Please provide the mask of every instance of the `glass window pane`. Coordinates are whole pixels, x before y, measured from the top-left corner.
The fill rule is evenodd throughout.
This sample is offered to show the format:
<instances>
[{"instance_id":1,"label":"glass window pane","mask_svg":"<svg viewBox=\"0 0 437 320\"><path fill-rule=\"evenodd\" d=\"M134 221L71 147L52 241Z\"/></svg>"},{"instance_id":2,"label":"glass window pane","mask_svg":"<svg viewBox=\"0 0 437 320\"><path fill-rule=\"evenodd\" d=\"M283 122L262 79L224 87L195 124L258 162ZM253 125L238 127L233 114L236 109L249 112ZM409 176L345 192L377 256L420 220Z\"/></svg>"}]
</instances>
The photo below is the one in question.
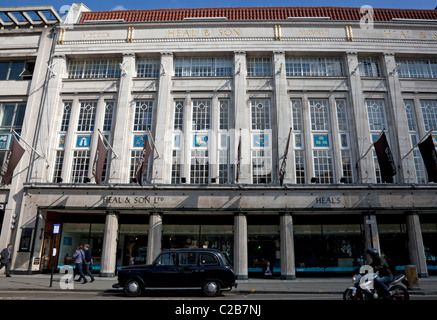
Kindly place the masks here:
<instances>
[{"instance_id":1,"label":"glass window pane","mask_svg":"<svg viewBox=\"0 0 437 320\"><path fill-rule=\"evenodd\" d=\"M12 61L11 66L11 68L8 81L9 80L21 80L20 74L23 72L25 66L25 62L23 61Z\"/></svg>"},{"instance_id":2,"label":"glass window pane","mask_svg":"<svg viewBox=\"0 0 437 320\"><path fill-rule=\"evenodd\" d=\"M0 62L0 80L6 80L8 79L10 63L9 61L7 62Z\"/></svg>"}]
</instances>

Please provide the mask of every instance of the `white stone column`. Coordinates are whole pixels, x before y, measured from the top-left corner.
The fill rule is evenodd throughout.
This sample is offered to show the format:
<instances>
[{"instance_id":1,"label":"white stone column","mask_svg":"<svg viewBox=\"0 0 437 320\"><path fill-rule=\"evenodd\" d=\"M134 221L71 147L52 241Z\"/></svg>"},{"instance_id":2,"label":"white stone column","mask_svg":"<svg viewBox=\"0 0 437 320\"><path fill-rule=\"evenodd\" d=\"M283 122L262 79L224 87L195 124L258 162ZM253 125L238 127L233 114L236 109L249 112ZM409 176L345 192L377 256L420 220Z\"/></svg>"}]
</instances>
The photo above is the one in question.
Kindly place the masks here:
<instances>
[{"instance_id":1,"label":"white stone column","mask_svg":"<svg viewBox=\"0 0 437 320\"><path fill-rule=\"evenodd\" d=\"M234 217L234 265L233 265L236 278L241 280L248 279L248 250L247 227L247 217L245 213L236 213Z\"/></svg>"},{"instance_id":2,"label":"white stone column","mask_svg":"<svg viewBox=\"0 0 437 320\"><path fill-rule=\"evenodd\" d=\"M234 178L236 179L238 158L238 148L241 135L241 153L240 170L238 183L251 183L251 148L250 125L250 108L248 105L246 91L247 86L246 77L247 68L246 65L246 52L235 52L234 57L234 72L235 70L234 81L235 123L234 156L235 170L234 174L235 174Z\"/></svg>"},{"instance_id":3,"label":"white stone column","mask_svg":"<svg viewBox=\"0 0 437 320\"><path fill-rule=\"evenodd\" d=\"M281 275L281 279L287 280L291 280L296 279L295 266L294 241L293 222L291 213L282 213L280 216L280 239Z\"/></svg>"},{"instance_id":4,"label":"white stone column","mask_svg":"<svg viewBox=\"0 0 437 320\"><path fill-rule=\"evenodd\" d=\"M155 147L156 149L149 161L153 161L152 179L151 180L152 183L171 183L171 177L172 156L173 134L173 127L174 105L171 93L171 79L173 75L173 54L169 52L161 53L161 70L159 78L158 92L154 112L156 112L156 122L153 126L153 131L151 132L154 137Z\"/></svg>"},{"instance_id":5,"label":"white stone column","mask_svg":"<svg viewBox=\"0 0 437 320\"><path fill-rule=\"evenodd\" d=\"M416 266L417 273L419 277L428 277L428 274L426 260L424 247L421 228L419 217L415 212L407 214L407 221L408 240L409 238L408 245L411 264Z\"/></svg>"},{"instance_id":6,"label":"white stone column","mask_svg":"<svg viewBox=\"0 0 437 320\"><path fill-rule=\"evenodd\" d=\"M374 170L372 153L370 152L362 160L361 157L368 149L372 142L369 129L367 112L365 104L365 100L362 89L362 83L359 70L359 66L357 54L356 52L348 52L346 55L346 75L348 78L350 86L350 102L351 106L349 114L351 114L352 118L350 122L351 126L349 131L351 136L351 145L354 145L355 141L357 142L357 147L352 148L352 166L356 168L354 180L359 183L374 183Z\"/></svg>"},{"instance_id":7,"label":"white stone column","mask_svg":"<svg viewBox=\"0 0 437 320\"><path fill-rule=\"evenodd\" d=\"M112 211L108 211L106 215L106 219L104 233L102 252L101 265L100 276L104 277L108 277L115 276L116 262L117 243L118 231L118 214Z\"/></svg>"},{"instance_id":8,"label":"white stone column","mask_svg":"<svg viewBox=\"0 0 437 320\"><path fill-rule=\"evenodd\" d=\"M274 102L275 107L272 116L275 114L277 124L277 135L278 139L273 139L271 140L276 141L273 146L275 149L271 150L276 156L272 158L272 172L277 171L273 179L275 182L279 177L279 171L283 162L291 126L291 111L290 100L287 93L287 84L285 62L285 52L274 52L273 56L274 66L274 75L273 73L275 87L274 92ZM294 175L292 154L293 150L293 142L290 140L289 151L287 157L284 183L292 183L294 180ZM274 131L272 132L273 138L276 134ZM276 171L276 162L278 166ZM277 152L273 151L276 149Z\"/></svg>"},{"instance_id":9,"label":"white stone column","mask_svg":"<svg viewBox=\"0 0 437 320\"><path fill-rule=\"evenodd\" d=\"M394 161L396 165L398 182L412 183L416 182L415 175L411 175L409 171L415 172L413 156L413 152L409 156L411 161L401 161L402 156L406 154L411 148L411 141L406 116L405 108L400 85L394 53L385 53L383 56L383 65L385 68L387 82L388 98L388 102L386 108L388 127L387 129L390 136L389 144L394 157Z\"/></svg>"},{"instance_id":10,"label":"white stone column","mask_svg":"<svg viewBox=\"0 0 437 320\"><path fill-rule=\"evenodd\" d=\"M147 264L151 264L156 257L161 251L162 245L162 215L159 213L153 212L150 214L149 221L148 243L147 254Z\"/></svg>"},{"instance_id":11,"label":"white stone column","mask_svg":"<svg viewBox=\"0 0 437 320\"><path fill-rule=\"evenodd\" d=\"M365 235L365 250L373 248L375 249L380 253L381 253L380 248L379 236L377 222L376 217L373 213L369 213L364 215L363 220ZM369 259L366 263L370 263Z\"/></svg>"},{"instance_id":12,"label":"white stone column","mask_svg":"<svg viewBox=\"0 0 437 320\"><path fill-rule=\"evenodd\" d=\"M118 95L116 101L116 107L114 117L113 141L112 146L119 157L112 157L110 167L110 172L108 176L108 183L130 183L129 179L130 171L130 149L132 141L131 137L132 127L132 121L135 110L135 105L131 93L133 80L132 79L135 75L135 55L132 53L123 53L123 64L126 72L121 75Z\"/></svg>"}]
</instances>

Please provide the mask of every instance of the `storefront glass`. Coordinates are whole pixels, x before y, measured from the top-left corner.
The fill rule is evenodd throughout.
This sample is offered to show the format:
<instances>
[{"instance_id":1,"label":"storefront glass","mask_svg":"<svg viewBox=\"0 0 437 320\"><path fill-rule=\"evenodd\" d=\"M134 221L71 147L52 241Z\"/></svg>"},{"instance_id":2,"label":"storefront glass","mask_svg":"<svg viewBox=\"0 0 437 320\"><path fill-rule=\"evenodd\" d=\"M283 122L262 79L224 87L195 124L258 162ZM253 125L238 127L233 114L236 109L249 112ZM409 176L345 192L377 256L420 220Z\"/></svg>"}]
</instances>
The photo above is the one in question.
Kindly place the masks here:
<instances>
[{"instance_id":1,"label":"storefront glass","mask_svg":"<svg viewBox=\"0 0 437 320\"><path fill-rule=\"evenodd\" d=\"M361 224L324 224L322 225L294 225L295 256L296 262L296 272L347 272L352 271L358 266L362 265L364 252L364 237Z\"/></svg>"},{"instance_id":2,"label":"storefront glass","mask_svg":"<svg viewBox=\"0 0 437 320\"><path fill-rule=\"evenodd\" d=\"M261 275L263 270L269 261L273 273L280 273L280 240L279 225L248 225L248 270L249 274Z\"/></svg>"},{"instance_id":3,"label":"storefront glass","mask_svg":"<svg viewBox=\"0 0 437 320\"><path fill-rule=\"evenodd\" d=\"M119 238L117 252L117 260L116 264L118 269L123 266L145 264L147 259L148 230L149 228L148 224L121 224L119 227Z\"/></svg>"},{"instance_id":4,"label":"storefront glass","mask_svg":"<svg viewBox=\"0 0 437 320\"><path fill-rule=\"evenodd\" d=\"M226 252L231 260L232 262L233 254L233 225L199 225L163 224L162 249L181 248L211 248Z\"/></svg>"},{"instance_id":5,"label":"storefront glass","mask_svg":"<svg viewBox=\"0 0 437 320\"><path fill-rule=\"evenodd\" d=\"M63 223L59 252L58 265L58 269L64 265L74 265L73 255L79 245L89 244L93 261L92 270L100 270L101 262L102 250L104 231L104 224L94 223Z\"/></svg>"},{"instance_id":6,"label":"storefront glass","mask_svg":"<svg viewBox=\"0 0 437 320\"><path fill-rule=\"evenodd\" d=\"M408 239L406 225L405 223L378 223L378 229L380 244L381 255L384 256L385 255L391 259L396 265L396 270L403 270L405 265L409 264L409 258Z\"/></svg>"},{"instance_id":7,"label":"storefront glass","mask_svg":"<svg viewBox=\"0 0 437 320\"><path fill-rule=\"evenodd\" d=\"M423 241L428 272L437 272L437 223L422 223L421 226Z\"/></svg>"}]
</instances>

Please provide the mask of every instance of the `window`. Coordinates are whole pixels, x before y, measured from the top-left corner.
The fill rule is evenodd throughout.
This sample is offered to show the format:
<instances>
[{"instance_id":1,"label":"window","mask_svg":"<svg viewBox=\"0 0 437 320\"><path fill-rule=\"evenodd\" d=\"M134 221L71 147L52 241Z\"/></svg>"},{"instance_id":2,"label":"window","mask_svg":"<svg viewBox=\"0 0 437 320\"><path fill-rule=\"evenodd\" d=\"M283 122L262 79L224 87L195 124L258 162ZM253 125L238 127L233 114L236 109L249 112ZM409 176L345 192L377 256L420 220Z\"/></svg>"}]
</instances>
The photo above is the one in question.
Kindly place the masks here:
<instances>
[{"instance_id":1,"label":"window","mask_svg":"<svg viewBox=\"0 0 437 320\"><path fill-rule=\"evenodd\" d=\"M251 100L251 124L252 130L264 130L271 129L270 114L270 100Z\"/></svg>"},{"instance_id":2,"label":"window","mask_svg":"<svg viewBox=\"0 0 437 320\"><path fill-rule=\"evenodd\" d=\"M370 133L371 133L372 142L377 138L384 128L387 128L387 124L385 110L385 105L384 100L368 99L366 102L368 117ZM379 165L375 150L373 150L373 160L375 168L375 175L377 184L382 182L382 180L380 172ZM389 140L388 134L386 139Z\"/></svg>"},{"instance_id":3,"label":"window","mask_svg":"<svg viewBox=\"0 0 437 320\"><path fill-rule=\"evenodd\" d=\"M334 181L333 171L332 154L330 150L314 150L313 152L314 170L314 174L316 178L316 182L321 184L326 183L333 183Z\"/></svg>"},{"instance_id":4,"label":"window","mask_svg":"<svg viewBox=\"0 0 437 320\"><path fill-rule=\"evenodd\" d=\"M22 252L26 252L30 251L31 247L31 243L33 228L23 228L22 231L21 235L19 251Z\"/></svg>"},{"instance_id":5,"label":"window","mask_svg":"<svg viewBox=\"0 0 437 320\"><path fill-rule=\"evenodd\" d=\"M341 153L342 175L343 181L346 183L352 183L353 178L352 176L351 153L350 149L348 124L347 113L347 104L345 99L336 99L335 102L336 104L337 122Z\"/></svg>"},{"instance_id":6,"label":"window","mask_svg":"<svg viewBox=\"0 0 437 320\"><path fill-rule=\"evenodd\" d=\"M196 99L192 101L192 143L191 148L190 171L190 183L195 184L205 184L210 182L210 164L208 146L210 142L209 130L211 129L211 100L207 99Z\"/></svg>"},{"instance_id":7,"label":"window","mask_svg":"<svg viewBox=\"0 0 437 320\"><path fill-rule=\"evenodd\" d=\"M184 111L184 100L177 100L175 101L174 120L174 130L178 130L183 131L183 127Z\"/></svg>"},{"instance_id":8,"label":"window","mask_svg":"<svg viewBox=\"0 0 437 320\"><path fill-rule=\"evenodd\" d=\"M193 100L192 113L192 129L193 131L198 130L208 130L210 129L211 117L211 111L210 100Z\"/></svg>"},{"instance_id":9,"label":"window","mask_svg":"<svg viewBox=\"0 0 437 320\"><path fill-rule=\"evenodd\" d=\"M184 119L184 100L174 100L174 123L173 127L174 133L173 149L172 156L172 161L171 184L178 184L182 183L181 177L182 169L183 141Z\"/></svg>"},{"instance_id":10,"label":"window","mask_svg":"<svg viewBox=\"0 0 437 320\"><path fill-rule=\"evenodd\" d=\"M134 123L134 131L144 131L151 130L152 126L153 114L153 101L151 100L138 100L137 102L136 100L136 105Z\"/></svg>"},{"instance_id":11,"label":"window","mask_svg":"<svg viewBox=\"0 0 437 320\"><path fill-rule=\"evenodd\" d=\"M312 143L313 151L314 174L315 182L318 183L333 183L334 181L332 150L332 141L330 133L329 102L327 99L309 99L310 121L313 144Z\"/></svg>"},{"instance_id":12,"label":"window","mask_svg":"<svg viewBox=\"0 0 437 320\"><path fill-rule=\"evenodd\" d=\"M12 129L13 129L19 133L21 132L23 122L25 113L26 105L25 103L0 103L0 133L10 133Z\"/></svg>"},{"instance_id":13,"label":"window","mask_svg":"<svg viewBox=\"0 0 437 320\"><path fill-rule=\"evenodd\" d=\"M62 172L64 156L64 150L57 150L56 152L56 156L55 161L53 179L53 183L57 183L61 181L62 176Z\"/></svg>"},{"instance_id":14,"label":"window","mask_svg":"<svg viewBox=\"0 0 437 320\"><path fill-rule=\"evenodd\" d=\"M397 63L400 64L399 77L404 78L437 78L437 60L433 59L424 59L420 60L408 59L397 59Z\"/></svg>"},{"instance_id":15,"label":"window","mask_svg":"<svg viewBox=\"0 0 437 320\"><path fill-rule=\"evenodd\" d=\"M384 128L387 128L387 125L385 113L385 107L384 100L366 100L366 104L368 115L370 132L371 131L380 133Z\"/></svg>"},{"instance_id":16,"label":"window","mask_svg":"<svg viewBox=\"0 0 437 320\"><path fill-rule=\"evenodd\" d=\"M251 121L251 161L252 183L257 184L267 184L272 182L272 154L271 127L270 100L268 99L250 99Z\"/></svg>"},{"instance_id":17,"label":"window","mask_svg":"<svg viewBox=\"0 0 437 320\"><path fill-rule=\"evenodd\" d=\"M265 58L261 57L259 58L253 57L251 57L247 59L247 75L250 76L272 76L272 73L271 58Z\"/></svg>"},{"instance_id":18,"label":"window","mask_svg":"<svg viewBox=\"0 0 437 320\"><path fill-rule=\"evenodd\" d=\"M0 63L0 80L31 80L34 72L35 62L25 61L4 61Z\"/></svg>"},{"instance_id":19,"label":"window","mask_svg":"<svg viewBox=\"0 0 437 320\"><path fill-rule=\"evenodd\" d=\"M322 77L331 76L344 76L343 70L342 63L340 58L301 58L286 58L286 76L310 76L317 77L324 76Z\"/></svg>"},{"instance_id":20,"label":"window","mask_svg":"<svg viewBox=\"0 0 437 320\"><path fill-rule=\"evenodd\" d=\"M182 183L181 177L182 163L181 157L182 151L180 150L173 150L172 157L172 165L171 180L171 184L178 184Z\"/></svg>"},{"instance_id":21,"label":"window","mask_svg":"<svg viewBox=\"0 0 437 320\"><path fill-rule=\"evenodd\" d=\"M175 73L175 77L204 77L227 76L233 76L233 60L229 58L202 58L175 58L174 63Z\"/></svg>"},{"instance_id":22,"label":"window","mask_svg":"<svg viewBox=\"0 0 437 320\"><path fill-rule=\"evenodd\" d=\"M414 105L414 100L404 100L404 103L407 121L410 137L411 148L419 142L418 135L418 129L417 122L415 114ZM416 147L412 152L413 156L416 175L416 179L417 183L426 183L426 177L424 165L420 151Z\"/></svg>"},{"instance_id":23,"label":"window","mask_svg":"<svg viewBox=\"0 0 437 320\"><path fill-rule=\"evenodd\" d=\"M160 70L160 60L158 59L138 59L137 62L137 77L144 77L155 78L159 76Z\"/></svg>"},{"instance_id":24,"label":"window","mask_svg":"<svg viewBox=\"0 0 437 320\"><path fill-rule=\"evenodd\" d=\"M71 108L72 102L70 101L66 102L64 102L63 108L63 112L60 131L63 132L67 132L68 130L70 120L71 112Z\"/></svg>"},{"instance_id":25,"label":"window","mask_svg":"<svg viewBox=\"0 0 437 320\"><path fill-rule=\"evenodd\" d=\"M87 79L110 78L119 78L121 74L120 64L122 60L101 59L95 59L91 60L70 60L68 64L68 79Z\"/></svg>"},{"instance_id":26,"label":"window","mask_svg":"<svg viewBox=\"0 0 437 320\"><path fill-rule=\"evenodd\" d=\"M367 58L359 58L358 61L360 65L359 64L360 76L363 77L380 77L381 75L380 67L379 62L377 58L369 57Z\"/></svg>"},{"instance_id":27,"label":"window","mask_svg":"<svg viewBox=\"0 0 437 320\"><path fill-rule=\"evenodd\" d=\"M80 103L79 118L78 122L77 131L82 132L90 132L94 131L94 128L96 112L97 102L93 101L86 101Z\"/></svg>"},{"instance_id":28,"label":"window","mask_svg":"<svg viewBox=\"0 0 437 320\"><path fill-rule=\"evenodd\" d=\"M185 252L179 254L179 264L182 266L195 266L198 264L197 261L198 254L193 252Z\"/></svg>"},{"instance_id":29,"label":"window","mask_svg":"<svg viewBox=\"0 0 437 320\"><path fill-rule=\"evenodd\" d=\"M177 254L173 253L164 253L160 255L155 263L158 265L168 266L169 265L176 265L177 261Z\"/></svg>"},{"instance_id":30,"label":"window","mask_svg":"<svg viewBox=\"0 0 437 320\"><path fill-rule=\"evenodd\" d=\"M219 266L220 264L216 256L212 255L213 254L202 253L200 257L200 263L201 265L214 266Z\"/></svg>"},{"instance_id":31,"label":"window","mask_svg":"<svg viewBox=\"0 0 437 320\"><path fill-rule=\"evenodd\" d=\"M103 131L105 132L109 132L112 130L112 126L114 109L114 101L105 101L105 110L103 126Z\"/></svg>"},{"instance_id":32,"label":"window","mask_svg":"<svg viewBox=\"0 0 437 320\"><path fill-rule=\"evenodd\" d=\"M143 155L142 153L142 149L138 149L140 150L131 150L131 154L130 173L130 181L136 181L133 179L136 179L135 175L137 168L139 162ZM149 167L151 162L150 160L151 158L150 156L145 165L145 170L144 168L142 179L142 183L146 183L149 179L148 178Z\"/></svg>"},{"instance_id":33,"label":"window","mask_svg":"<svg viewBox=\"0 0 437 320\"><path fill-rule=\"evenodd\" d=\"M294 140L293 149L294 147L294 155L296 183L299 184L304 184L306 180L305 179L305 163L303 137L303 128L302 107L302 103L300 99L291 99L291 105L292 123L293 127L292 128Z\"/></svg>"},{"instance_id":34,"label":"window","mask_svg":"<svg viewBox=\"0 0 437 320\"><path fill-rule=\"evenodd\" d=\"M310 105L311 127L311 131L330 131L329 110L328 100L316 100L312 99L308 101Z\"/></svg>"},{"instance_id":35,"label":"window","mask_svg":"<svg viewBox=\"0 0 437 320\"><path fill-rule=\"evenodd\" d=\"M90 152L89 150L85 150L83 151L74 151L73 159L72 172L71 177L73 183L83 183L87 181L84 179L88 179L88 175L90 160Z\"/></svg>"},{"instance_id":36,"label":"window","mask_svg":"<svg viewBox=\"0 0 437 320\"><path fill-rule=\"evenodd\" d=\"M421 100L420 103L421 103L421 107L424 124L425 130L427 132L431 130L436 131L437 131L437 100Z\"/></svg>"},{"instance_id":37,"label":"window","mask_svg":"<svg viewBox=\"0 0 437 320\"><path fill-rule=\"evenodd\" d=\"M218 150L218 155L219 159L218 164L218 179L220 184L227 183L229 182L229 168L229 139L228 135L229 123L229 100L225 99L219 99L219 115Z\"/></svg>"},{"instance_id":38,"label":"window","mask_svg":"<svg viewBox=\"0 0 437 320\"><path fill-rule=\"evenodd\" d=\"M208 150L191 150L191 155L190 164L191 162L190 171L190 183L195 184L205 184L209 183L209 157Z\"/></svg>"}]
</instances>

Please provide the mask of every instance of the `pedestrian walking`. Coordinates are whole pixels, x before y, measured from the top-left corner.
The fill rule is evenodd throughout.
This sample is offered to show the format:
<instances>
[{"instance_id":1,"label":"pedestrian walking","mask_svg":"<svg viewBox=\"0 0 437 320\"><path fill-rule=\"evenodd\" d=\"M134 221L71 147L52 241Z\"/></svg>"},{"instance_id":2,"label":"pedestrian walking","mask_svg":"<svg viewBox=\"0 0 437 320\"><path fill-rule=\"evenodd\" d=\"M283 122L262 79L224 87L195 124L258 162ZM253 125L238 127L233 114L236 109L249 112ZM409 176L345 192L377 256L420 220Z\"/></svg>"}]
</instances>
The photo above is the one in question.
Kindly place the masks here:
<instances>
[{"instance_id":1,"label":"pedestrian walking","mask_svg":"<svg viewBox=\"0 0 437 320\"><path fill-rule=\"evenodd\" d=\"M82 268L83 263L85 256L85 254L83 250L83 246L81 245L79 245L76 251L74 255L73 253L73 258L75 259L75 263L76 273L80 276L78 280L74 280L77 281L81 281L82 278L85 281L82 283L86 283L88 282L86 278L83 273Z\"/></svg>"},{"instance_id":2,"label":"pedestrian walking","mask_svg":"<svg viewBox=\"0 0 437 320\"><path fill-rule=\"evenodd\" d=\"M91 251L89 248L89 244L85 244L84 247L84 251L85 255L84 262L85 272L83 272L91 278L91 281L89 282L94 282L95 280L94 276L92 274L91 270L92 262L92 258Z\"/></svg>"},{"instance_id":3,"label":"pedestrian walking","mask_svg":"<svg viewBox=\"0 0 437 320\"><path fill-rule=\"evenodd\" d=\"M1 270L4 266L5 267L6 273L6 277L11 277L11 272L10 270L11 266L12 248L12 244L8 244L7 247L2 250L0 254L1 254L0 263L0 268Z\"/></svg>"}]
</instances>

